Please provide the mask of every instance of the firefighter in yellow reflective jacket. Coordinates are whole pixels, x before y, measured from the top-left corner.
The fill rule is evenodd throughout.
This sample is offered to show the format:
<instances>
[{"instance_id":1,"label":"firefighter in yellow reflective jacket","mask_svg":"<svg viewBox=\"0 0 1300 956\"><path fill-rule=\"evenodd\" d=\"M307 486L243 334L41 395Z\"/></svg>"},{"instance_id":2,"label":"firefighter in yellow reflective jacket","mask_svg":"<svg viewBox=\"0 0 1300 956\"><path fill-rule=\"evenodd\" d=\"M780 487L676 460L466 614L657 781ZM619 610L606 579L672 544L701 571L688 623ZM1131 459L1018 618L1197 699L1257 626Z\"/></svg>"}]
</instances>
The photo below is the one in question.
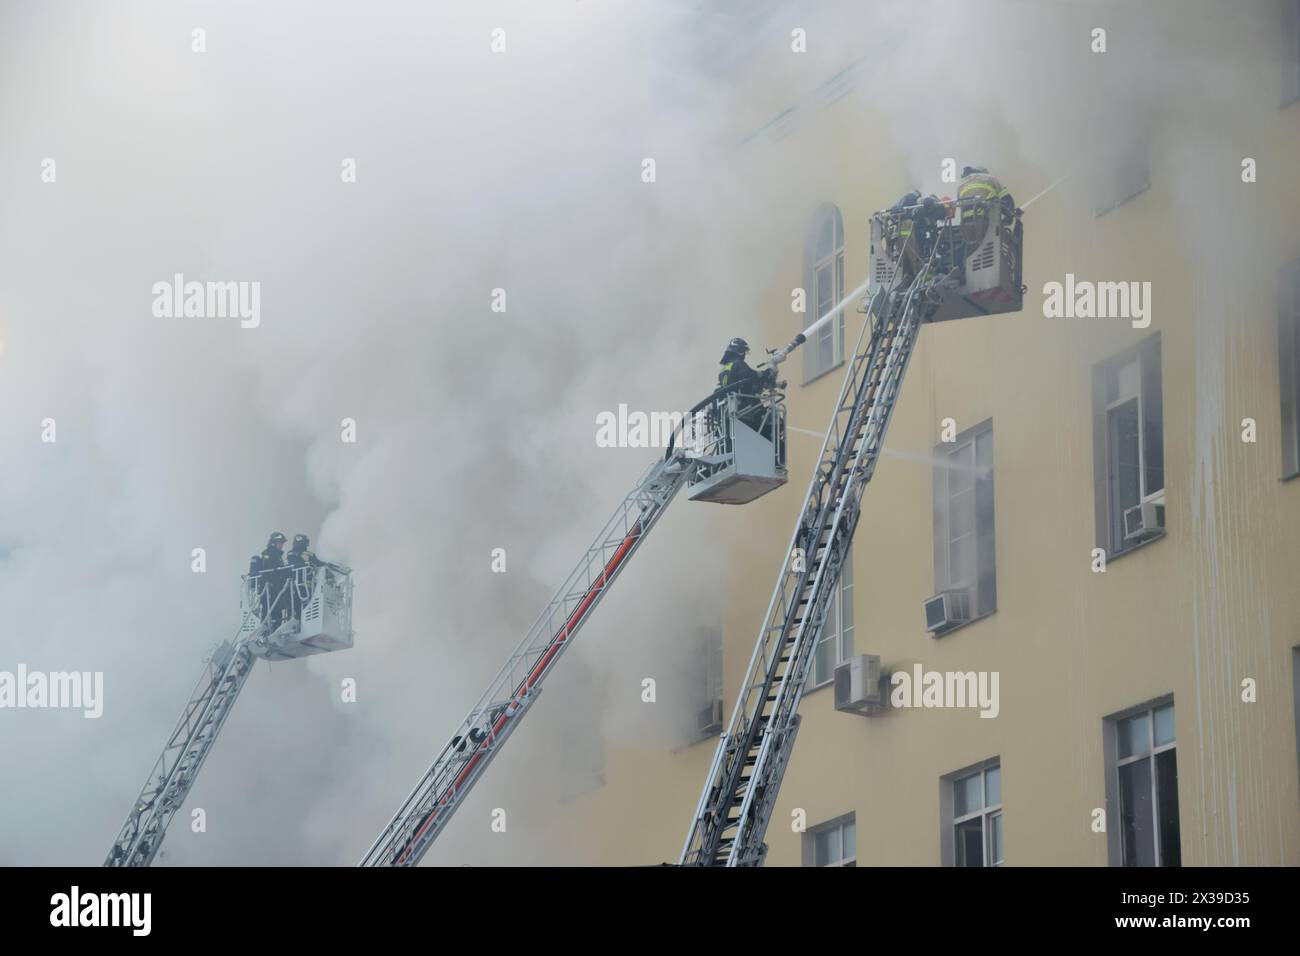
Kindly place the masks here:
<instances>
[{"instance_id":1,"label":"firefighter in yellow reflective jacket","mask_svg":"<svg viewBox=\"0 0 1300 956\"><path fill-rule=\"evenodd\" d=\"M988 207L996 202L1001 206L1003 223L1008 224L1012 221L1016 208L1010 193L1003 184L983 166L965 166L963 170L957 198L962 211L962 239L966 247L966 255L972 254L974 249L985 237L989 223Z\"/></svg>"}]
</instances>

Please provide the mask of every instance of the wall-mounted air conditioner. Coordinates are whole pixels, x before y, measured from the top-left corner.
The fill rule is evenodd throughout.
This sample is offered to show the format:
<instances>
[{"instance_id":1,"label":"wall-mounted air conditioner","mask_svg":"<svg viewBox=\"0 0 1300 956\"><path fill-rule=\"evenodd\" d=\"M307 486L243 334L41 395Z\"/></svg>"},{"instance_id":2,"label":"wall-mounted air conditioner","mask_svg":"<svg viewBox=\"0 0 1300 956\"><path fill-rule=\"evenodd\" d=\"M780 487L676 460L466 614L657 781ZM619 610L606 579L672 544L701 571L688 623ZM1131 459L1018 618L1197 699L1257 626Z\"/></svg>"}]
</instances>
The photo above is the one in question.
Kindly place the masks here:
<instances>
[{"instance_id":1,"label":"wall-mounted air conditioner","mask_svg":"<svg viewBox=\"0 0 1300 956\"><path fill-rule=\"evenodd\" d=\"M719 699L714 701L697 714L697 732L700 737L705 737L722 733L723 727L723 701Z\"/></svg>"},{"instance_id":2,"label":"wall-mounted air conditioner","mask_svg":"<svg viewBox=\"0 0 1300 956\"><path fill-rule=\"evenodd\" d=\"M834 692L835 708L840 711L869 715L879 712L886 704L882 679L880 657L875 655L857 655L836 666L834 673Z\"/></svg>"},{"instance_id":3,"label":"wall-mounted air conditioner","mask_svg":"<svg viewBox=\"0 0 1300 956\"><path fill-rule=\"evenodd\" d=\"M1165 525L1165 504L1161 501L1150 501L1126 509L1123 515L1124 541L1129 542L1142 540L1164 532Z\"/></svg>"},{"instance_id":4,"label":"wall-mounted air conditioner","mask_svg":"<svg viewBox=\"0 0 1300 956\"><path fill-rule=\"evenodd\" d=\"M927 630L936 634L971 620L971 611L972 595L970 589L956 589L941 592L923 603Z\"/></svg>"}]
</instances>

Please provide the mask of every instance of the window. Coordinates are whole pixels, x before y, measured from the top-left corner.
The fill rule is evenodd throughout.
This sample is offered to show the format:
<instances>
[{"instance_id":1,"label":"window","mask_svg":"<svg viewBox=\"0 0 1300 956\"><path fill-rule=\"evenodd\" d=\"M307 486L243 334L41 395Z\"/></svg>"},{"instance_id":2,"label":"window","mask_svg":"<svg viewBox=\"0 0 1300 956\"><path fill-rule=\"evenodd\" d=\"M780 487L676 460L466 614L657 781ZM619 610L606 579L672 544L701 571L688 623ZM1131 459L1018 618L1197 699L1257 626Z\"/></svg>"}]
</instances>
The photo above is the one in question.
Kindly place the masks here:
<instances>
[{"instance_id":1,"label":"window","mask_svg":"<svg viewBox=\"0 0 1300 956\"><path fill-rule=\"evenodd\" d=\"M853 581L852 550L851 546L845 555L839 582L831 597L819 639L815 647L812 665L809 671L808 688L820 687L833 681L835 667L852 656L854 623L853 610Z\"/></svg>"},{"instance_id":2,"label":"window","mask_svg":"<svg viewBox=\"0 0 1300 956\"><path fill-rule=\"evenodd\" d=\"M1300 474L1300 260L1296 260L1285 270L1279 291L1279 377L1281 396L1282 463L1283 478Z\"/></svg>"},{"instance_id":3,"label":"window","mask_svg":"<svg viewBox=\"0 0 1300 956\"><path fill-rule=\"evenodd\" d=\"M856 835L855 814L850 814L845 817L813 828L803 835L803 865L819 867L854 867L856 863Z\"/></svg>"},{"instance_id":4,"label":"window","mask_svg":"<svg viewBox=\"0 0 1300 956\"><path fill-rule=\"evenodd\" d=\"M942 843L944 865L962 867L1000 866L1004 863L1000 763L994 759L976 768L970 768L945 777L941 782L941 802L944 817L948 822Z\"/></svg>"},{"instance_id":5,"label":"window","mask_svg":"<svg viewBox=\"0 0 1300 956\"><path fill-rule=\"evenodd\" d=\"M1131 527L1126 535L1125 513L1143 503L1164 504L1163 431L1160 340L1158 334L1141 345L1094 369L1094 471L1098 544L1112 557L1139 545L1145 538Z\"/></svg>"},{"instance_id":6,"label":"window","mask_svg":"<svg viewBox=\"0 0 1300 956\"><path fill-rule=\"evenodd\" d=\"M1109 806L1118 808L1118 818L1108 830L1114 834L1110 847L1112 865L1133 866L1179 866L1181 861L1175 740L1174 707L1171 701L1144 706L1135 712L1108 720L1107 762L1111 769L1107 786Z\"/></svg>"},{"instance_id":7,"label":"window","mask_svg":"<svg viewBox=\"0 0 1300 956\"><path fill-rule=\"evenodd\" d=\"M1284 7L1284 18L1282 34L1284 75L1283 80L1282 105L1286 106L1300 99L1300 0L1286 0Z\"/></svg>"},{"instance_id":8,"label":"window","mask_svg":"<svg viewBox=\"0 0 1300 956\"><path fill-rule=\"evenodd\" d=\"M700 668L697 672L699 681L696 699L696 714L691 737L692 742L716 737L723 730L724 708L722 663L723 653L722 633L720 628L709 628L701 632Z\"/></svg>"},{"instance_id":9,"label":"window","mask_svg":"<svg viewBox=\"0 0 1300 956\"><path fill-rule=\"evenodd\" d=\"M1293 702L1297 747L1297 768L1300 773L1300 645L1293 649L1292 655L1293 675Z\"/></svg>"},{"instance_id":10,"label":"window","mask_svg":"<svg viewBox=\"0 0 1300 956\"><path fill-rule=\"evenodd\" d=\"M1095 166L1092 187L1094 214L1100 216L1122 205L1147 189L1150 184L1150 134L1144 131L1132 136L1118 138L1115 145L1108 147Z\"/></svg>"},{"instance_id":11,"label":"window","mask_svg":"<svg viewBox=\"0 0 1300 956\"><path fill-rule=\"evenodd\" d=\"M994 534L992 425L986 422L956 437L955 443L943 443L935 449L934 488L934 553L936 594L946 591L964 591L970 595L969 619L974 620L996 609L996 586Z\"/></svg>"},{"instance_id":12,"label":"window","mask_svg":"<svg viewBox=\"0 0 1300 956\"><path fill-rule=\"evenodd\" d=\"M805 289L807 296L804 329L828 313L844 298L844 238L842 218L837 206L826 204L819 209L812 222L805 243ZM804 384L810 383L843 362L845 342L845 319L842 308L835 317L820 328L804 346Z\"/></svg>"}]
</instances>

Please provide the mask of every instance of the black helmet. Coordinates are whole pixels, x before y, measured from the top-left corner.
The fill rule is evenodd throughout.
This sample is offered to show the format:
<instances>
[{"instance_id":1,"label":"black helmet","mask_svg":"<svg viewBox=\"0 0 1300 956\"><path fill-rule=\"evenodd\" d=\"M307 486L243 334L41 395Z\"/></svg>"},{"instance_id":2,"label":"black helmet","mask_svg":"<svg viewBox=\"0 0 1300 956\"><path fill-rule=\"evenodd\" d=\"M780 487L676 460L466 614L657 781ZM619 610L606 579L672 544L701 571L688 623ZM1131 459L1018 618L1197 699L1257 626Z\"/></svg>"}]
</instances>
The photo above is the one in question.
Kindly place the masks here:
<instances>
[{"instance_id":1,"label":"black helmet","mask_svg":"<svg viewBox=\"0 0 1300 956\"><path fill-rule=\"evenodd\" d=\"M961 174L963 178L972 174L988 174L989 170L985 167L981 166L973 166L969 165L964 167Z\"/></svg>"},{"instance_id":2,"label":"black helmet","mask_svg":"<svg viewBox=\"0 0 1300 956\"><path fill-rule=\"evenodd\" d=\"M733 353L742 356L750 351L750 347L744 338L736 337L730 340L725 351L729 353Z\"/></svg>"},{"instance_id":3,"label":"black helmet","mask_svg":"<svg viewBox=\"0 0 1300 956\"><path fill-rule=\"evenodd\" d=\"M273 546L277 544L282 544L287 540L285 535L280 532L275 532L269 537L268 546Z\"/></svg>"},{"instance_id":4,"label":"black helmet","mask_svg":"<svg viewBox=\"0 0 1300 956\"><path fill-rule=\"evenodd\" d=\"M294 537L292 545L292 550L296 552L304 550L309 546L310 542L308 536L301 534L299 534Z\"/></svg>"}]
</instances>

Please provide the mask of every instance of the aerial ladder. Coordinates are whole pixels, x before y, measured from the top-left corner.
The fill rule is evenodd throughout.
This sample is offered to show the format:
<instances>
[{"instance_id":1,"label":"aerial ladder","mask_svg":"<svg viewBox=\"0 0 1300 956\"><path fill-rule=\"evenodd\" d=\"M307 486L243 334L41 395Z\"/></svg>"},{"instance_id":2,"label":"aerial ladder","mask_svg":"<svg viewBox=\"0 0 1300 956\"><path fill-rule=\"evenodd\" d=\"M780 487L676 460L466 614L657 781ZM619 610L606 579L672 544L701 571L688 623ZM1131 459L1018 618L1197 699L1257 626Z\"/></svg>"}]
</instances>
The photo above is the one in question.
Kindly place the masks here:
<instances>
[{"instance_id":1,"label":"aerial ladder","mask_svg":"<svg viewBox=\"0 0 1300 956\"><path fill-rule=\"evenodd\" d=\"M904 264L898 227L922 209L918 206L878 213L872 219L871 271L864 323L763 622L726 731L720 738L678 862L686 866L759 866L766 860L765 834L800 724L799 708L816 645L860 516L860 499L877 466L886 433L921 326L925 323L1020 310L1024 288L1021 284L1022 228L1018 214L993 203L965 202L948 205L953 214L929 226L927 255L909 270ZM974 220L963 233L958 215Z\"/></svg>"},{"instance_id":2,"label":"aerial ladder","mask_svg":"<svg viewBox=\"0 0 1300 956\"><path fill-rule=\"evenodd\" d=\"M545 679L684 486L690 500L742 505L784 484L787 479L783 383L775 380L775 369L804 340L802 334L784 348L769 350L765 366L767 388L741 382L720 389L681 416L664 457L650 466L620 504L509 657L360 862L367 867L416 865L539 697Z\"/></svg>"},{"instance_id":3,"label":"aerial ladder","mask_svg":"<svg viewBox=\"0 0 1300 956\"><path fill-rule=\"evenodd\" d=\"M787 482L784 382L772 384L758 395L743 394L735 385L719 390L687 412L665 456L648 469L625 498L361 860L361 867L416 866L540 695L544 680L683 486L692 500L743 505ZM950 259L964 261L967 274L955 282L956 267L940 279L923 281L923 272L903 283L899 275L898 224L909 209L873 217L872 337L851 366L803 512L814 517L803 534L817 560L812 578L796 578L811 586L822 618L857 516L856 501L865 482L845 479L847 466L859 469L859 450L873 448L866 457L871 469L920 323L1015 309L1019 309L1018 222L1014 224L1015 245L989 238L996 248L986 266L985 241L969 257L949 222L946 234ZM772 680L756 713L748 709L751 696L741 696L729 733L722 738L710 778L732 771L730 756L748 741L762 748L769 738L750 732L767 724ZM722 839L712 837L713 855L692 850L700 818L716 810L712 784L705 789L682 863L717 861ZM817 633L804 627L803 614L785 630L798 636L803 672ZM802 333L783 349L770 350L766 366L772 371L806 340ZM775 749L781 765L767 764L774 772L772 800L794 737L789 733L787 747ZM874 445L861 440L839 441L867 422L874 423ZM797 693L785 695L786 711L797 729ZM781 654L771 677L790 675L788 655ZM993 208L989 236L1005 233ZM743 787L748 758L741 758L735 786ZM769 802L753 807L751 818L771 810ZM1013 296L1007 285L1013 272L1017 285ZM724 824L730 813L706 817ZM928 268L941 244L934 241ZM827 530L847 526L848 536ZM889 400L871 411L884 394Z\"/></svg>"},{"instance_id":4,"label":"aerial ladder","mask_svg":"<svg viewBox=\"0 0 1300 956\"><path fill-rule=\"evenodd\" d=\"M240 694L257 658L280 661L352 647L352 581L350 569L331 564L243 576L241 590L241 625L234 639L221 642L207 658L203 673L103 864L108 867L140 867L150 865L157 855L171 819L183 805Z\"/></svg>"}]
</instances>

